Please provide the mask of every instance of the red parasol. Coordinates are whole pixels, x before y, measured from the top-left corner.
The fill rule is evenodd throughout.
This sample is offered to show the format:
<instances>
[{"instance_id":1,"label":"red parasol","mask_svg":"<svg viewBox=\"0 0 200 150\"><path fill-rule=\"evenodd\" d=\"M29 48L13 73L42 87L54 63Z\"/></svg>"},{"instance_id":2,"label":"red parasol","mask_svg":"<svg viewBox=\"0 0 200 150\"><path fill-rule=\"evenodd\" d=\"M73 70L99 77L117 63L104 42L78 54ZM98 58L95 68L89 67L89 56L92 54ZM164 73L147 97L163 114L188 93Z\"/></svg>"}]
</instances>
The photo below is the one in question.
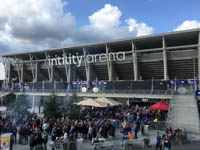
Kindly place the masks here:
<instances>
[{"instance_id":1,"label":"red parasol","mask_svg":"<svg viewBox=\"0 0 200 150\"><path fill-rule=\"evenodd\" d=\"M151 108L148 109L153 110L161 110L168 111L169 105L170 104L167 104L163 101L161 101L157 103L149 107Z\"/></svg>"}]
</instances>

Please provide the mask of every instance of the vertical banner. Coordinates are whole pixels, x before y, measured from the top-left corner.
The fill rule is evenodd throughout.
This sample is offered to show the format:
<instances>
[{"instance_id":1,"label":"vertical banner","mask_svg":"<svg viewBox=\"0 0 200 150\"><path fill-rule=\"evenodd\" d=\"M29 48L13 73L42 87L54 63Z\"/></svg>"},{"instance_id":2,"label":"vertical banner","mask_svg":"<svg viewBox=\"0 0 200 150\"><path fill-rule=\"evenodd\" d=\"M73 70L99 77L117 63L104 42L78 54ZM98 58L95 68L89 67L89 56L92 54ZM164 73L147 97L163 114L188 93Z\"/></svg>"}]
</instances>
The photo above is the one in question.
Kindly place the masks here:
<instances>
[{"instance_id":1,"label":"vertical banner","mask_svg":"<svg viewBox=\"0 0 200 150\"><path fill-rule=\"evenodd\" d=\"M177 87L177 78L175 76L174 81L174 90L176 93Z\"/></svg>"},{"instance_id":2,"label":"vertical banner","mask_svg":"<svg viewBox=\"0 0 200 150\"><path fill-rule=\"evenodd\" d=\"M108 102L107 107L107 118L109 118L110 108L110 104Z\"/></svg>"},{"instance_id":3,"label":"vertical banner","mask_svg":"<svg viewBox=\"0 0 200 150\"><path fill-rule=\"evenodd\" d=\"M56 80L54 80L54 91L56 88Z\"/></svg>"},{"instance_id":4,"label":"vertical banner","mask_svg":"<svg viewBox=\"0 0 200 150\"><path fill-rule=\"evenodd\" d=\"M44 92L45 87L45 83L43 79L42 85L42 89Z\"/></svg>"},{"instance_id":5,"label":"vertical banner","mask_svg":"<svg viewBox=\"0 0 200 150\"><path fill-rule=\"evenodd\" d=\"M14 90L14 83L12 79L11 84L11 90Z\"/></svg>"},{"instance_id":6,"label":"vertical banner","mask_svg":"<svg viewBox=\"0 0 200 150\"><path fill-rule=\"evenodd\" d=\"M154 77L152 77L152 83L151 92L153 92L154 88Z\"/></svg>"},{"instance_id":7,"label":"vertical banner","mask_svg":"<svg viewBox=\"0 0 200 150\"><path fill-rule=\"evenodd\" d=\"M195 76L194 87L196 92L197 90L198 92L198 78L199 77Z\"/></svg>"}]
</instances>

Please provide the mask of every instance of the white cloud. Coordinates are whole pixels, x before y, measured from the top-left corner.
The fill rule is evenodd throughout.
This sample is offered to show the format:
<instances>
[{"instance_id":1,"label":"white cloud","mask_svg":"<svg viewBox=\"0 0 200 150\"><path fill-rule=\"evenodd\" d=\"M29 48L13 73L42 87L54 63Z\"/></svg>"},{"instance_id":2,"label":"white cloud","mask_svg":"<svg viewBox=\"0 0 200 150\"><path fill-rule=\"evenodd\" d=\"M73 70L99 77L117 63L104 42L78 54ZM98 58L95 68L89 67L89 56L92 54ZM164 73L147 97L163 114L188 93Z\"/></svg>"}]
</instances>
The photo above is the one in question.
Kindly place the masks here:
<instances>
[{"instance_id":1,"label":"white cloud","mask_svg":"<svg viewBox=\"0 0 200 150\"><path fill-rule=\"evenodd\" d=\"M196 20L187 20L185 21L180 25L175 28L174 31L185 30L191 29L200 28L200 22Z\"/></svg>"},{"instance_id":2,"label":"white cloud","mask_svg":"<svg viewBox=\"0 0 200 150\"><path fill-rule=\"evenodd\" d=\"M137 22L134 18L130 18L126 20L121 20L122 13L117 6L113 6L109 4L107 4L101 9L95 12L88 17L89 23L88 25L84 25L77 29L76 24L75 18L70 12L66 12L67 3L62 0L6 0L0 7L0 54L11 52L17 52L27 50L33 50L42 49L65 46L87 43L104 41L109 40L138 36L151 34L153 32L153 28L142 22Z\"/></svg>"},{"instance_id":3,"label":"white cloud","mask_svg":"<svg viewBox=\"0 0 200 150\"><path fill-rule=\"evenodd\" d=\"M135 30L137 31L137 35L135 36L142 36L152 34L153 28L148 26L144 23L136 23L138 22L134 19L132 18L128 18L130 19L126 20L126 22L129 26L128 25L129 31L130 32L131 32Z\"/></svg>"},{"instance_id":4,"label":"white cloud","mask_svg":"<svg viewBox=\"0 0 200 150\"><path fill-rule=\"evenodd\" d=\"M125 20L126 25L121 26L122 22L120 19L121 19L122 13L118 8L118 7L110 5L111 4L106 4L103 8L89 16L89 20L90 24L85 26L81 27L76 35L76 40L80 41L81 42L92 42L109 40L116 39L131 37L136 36L140 36L145 35L152 34L153 30L153 28L149 26L148 26L144 23L138 23L134 18L130 18L127 20Z\"/></svg>"},{"instance_id":5,"label":"white cloud","mask_svg":"<svg viewBox=\"0 0 200 150\"><path fill-rule=\"evenodd\" d=\"M116 27L121 24L120 18L122 14L120 10L119 11L118 7L110 5L111 4L106 4L102 9L94 13L90 16L89 17L90 24L95 27L100 29L105 30L112 29L110 28Z\"/></svg>"},{"instance_id":6,"label":"white cloud","mask_svg":"<svg viewBox=\"0 0 200 150\"><path fill-rule=\"evenodd\" d=\"M39 47L37 48L44 47L59 46L61 41L73 36L76 25L75 18L68 12L64 12L64 8L66 7L67 3L60 0L38 0L40 1L34 0L7 0L2 4L0 6L0 32L2 33L0 36L0 42L5 43L5 42L10 42L10 45L21 45L21 48L34 44L34 48Z\"/></svg>"}]
</instances>

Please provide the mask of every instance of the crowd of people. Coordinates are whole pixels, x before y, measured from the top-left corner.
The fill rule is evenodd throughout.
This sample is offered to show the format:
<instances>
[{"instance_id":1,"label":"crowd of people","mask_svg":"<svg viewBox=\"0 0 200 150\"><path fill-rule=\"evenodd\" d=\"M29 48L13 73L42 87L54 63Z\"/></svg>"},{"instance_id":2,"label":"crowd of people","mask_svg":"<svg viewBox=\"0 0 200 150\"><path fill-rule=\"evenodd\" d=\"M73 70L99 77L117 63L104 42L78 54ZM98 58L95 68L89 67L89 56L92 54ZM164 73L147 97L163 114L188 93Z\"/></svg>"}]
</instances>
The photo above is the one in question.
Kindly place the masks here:
<instances>
[{"instance_id":1,"label":"crowd of people","mask_svg":"<svg viewBox=\"0 0 200 150\"><path fill-rule=\"evenodd\" d=\"M100 108L85 108L81 110L81 119L77 120L57 120L49 118L39 117L35 114L28 114L25 116L17 115L10 117L9 116L5 117L1 116L0 128L2 133L10 132L14 134L13 143L25 145L29 144L31 150L32 150L37 146L43 146L45 150L47 149L47 144L49 140L51 148L54 150L57 143L61 142L65 147L69 142L73 142L72 143L78 139L86 140L90 140L92 144L107 139L111 141L115 138L116 129L118 126L122 126L121 132L122 134L122 146L125 139L137 139L139 130L143 133L143 125L147 124L155 120L164 121L166 120L167 114L166 112L158 111L150 111L148 106L139 107L139 105L134 105L130 106L120 106L114 107L109 110Z\"/></svg>"},{"instance_id":2,"label":"crowd of people","mask_svg":"<svg viewBox=\"0 0 200 150\"><path fill-rule=\"evenodd\" d=\"M158 149L163 150L163 149L166 150L170 150L172 146L172 145L176 143L181 144L184 137L183 131L179 128L176 128L174 131L173 129L170 125L169 128L168 126L165 132L166 133L162 135L162 138L159 132L157 132L156 146L156 150L160 150Z\"/></svg>"}]
</instances>

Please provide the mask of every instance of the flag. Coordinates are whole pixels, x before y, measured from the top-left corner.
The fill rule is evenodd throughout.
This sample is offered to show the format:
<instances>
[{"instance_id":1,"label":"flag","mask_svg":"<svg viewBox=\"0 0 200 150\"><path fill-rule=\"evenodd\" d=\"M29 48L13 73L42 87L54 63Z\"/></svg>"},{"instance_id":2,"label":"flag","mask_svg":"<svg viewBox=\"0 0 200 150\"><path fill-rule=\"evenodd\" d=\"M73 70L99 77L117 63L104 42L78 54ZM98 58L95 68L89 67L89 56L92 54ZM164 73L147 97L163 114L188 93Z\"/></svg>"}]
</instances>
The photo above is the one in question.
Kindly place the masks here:
<instances>
[{"instance_id":1,"label":"flag","mask_svg":"<svg viewBox=\"0 0 200 150\"><path fill-rule=\"evenodd\" d=\"M108 102L107 107L107 118L109 118L110 108L110 104Z\"/></svg>"},{"instance_id":2,"label":"flag","mask_svg":"<svg viewBox=\"0 0 200 150\"><path fill-rule=\"evenodd\" d=\"M56 80L54 80L54 91L56 88Z\"/></svg>"},{"instance_id":3,"label":"flag","mask_svg":"<svg viewBox=\"0 0 200 150\"><path fill-rule=\"evenodd\" d=\"M42 90L46 89L45 88L45 84L43 79L42 86Z\"/></svg>"},{"instance_id":4,"label":"flag","mask_svg":"<svg viewBox=\"0 0 200 150\"><path fill-rule=\"evenodd\" d=\"M69 96L70 84L67 85L66 95L66 99L69 103Z\"/></svg>"},{"instance_id":5,"label":"flag","mask_svg":"<svg viewBox=\"0 0 200 150\"><path fill-rule=\"evenodd\" d=\"M127 103L127 105L130 106L130 102L128 98Z\"/></svg>"},{"instance_id":6,"label":"flag","mask_svg":"<svg viewBox=\"0 0 200 150\"><path fill-rule=\"evenodd\" d=\"M195 77L194 86L196 92L198 89L198 79L196 75Z\"/></svg>"},{"instance_id":7,"label":"flag","mask_svg":"<svg viewBox=\"0 0 200 150\"><path fill-rule=\"evenodd\" d=\"M152 83L151 92L153 92L154 88L154 77L152 77Z\"/></svg>"},{"instance_id":8,"label":"flag","mask_svg":"<svg viewBox=\"0 0 200 150\"><path fill-rule=\"evenodd\" d=\"M11 88L13 91L14 87L14 83L12 79L11 84Z\"/></svg>"},{"instance_id":9,"label":"flag","mask_svg":"<svg viewBox=\"0 0 200 150\"><path fill-rule=\"evenodd\" d=\"M176 93L177 88L177 84L176 86L177 83L176 82L177 80L175 76L174 81L174 90Z\"/></svg>"}]
</instances>

